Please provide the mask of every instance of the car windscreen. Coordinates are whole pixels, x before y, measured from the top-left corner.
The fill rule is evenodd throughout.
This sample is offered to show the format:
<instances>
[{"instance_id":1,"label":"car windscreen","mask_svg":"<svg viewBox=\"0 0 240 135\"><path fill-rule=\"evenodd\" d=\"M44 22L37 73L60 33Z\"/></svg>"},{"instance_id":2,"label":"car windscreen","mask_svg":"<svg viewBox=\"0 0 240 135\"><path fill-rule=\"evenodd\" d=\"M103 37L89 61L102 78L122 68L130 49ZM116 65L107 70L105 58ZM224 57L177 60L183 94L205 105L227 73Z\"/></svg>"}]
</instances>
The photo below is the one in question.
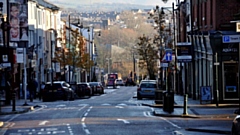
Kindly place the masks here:
<instances>
[{"instance_id":1,"label":"car windscreen","mask_svg":"<svg viewBox=\"0 0 240 135\"><path fill-rule=\"evenodd\" d=\"M78 84L79 89L80 88L84 88L87 87L87 84Z\"/></svg>"},{"instance_id":2,"label":"car windscreen","mask_svg":"<svg viewBox=\"0 0 240 135\"><path fill-rule=\"evenodd\" d=\"M55 88L62 88L61 84L59 83L54 83L53 86Z\"/></svg>"},{"instance_id":3,"label":"car windscreen","mask_svg":"<svg viewBox=\"0 0 240 135\"><path fill-rule=\"evenodd\" d=\"M139 86L142 88L156 88L158 86L154 83L143 83Z\"/></svg>"},{"instance_id":4,"label":"car windscreen","mask_svg":"<svg viewBox=\"0 0 240 135\"><path fill-rule=\"evenodd\" d=\"M89 83L90 86L96 86L100 83Z\"/></svg>"}]
</instances>

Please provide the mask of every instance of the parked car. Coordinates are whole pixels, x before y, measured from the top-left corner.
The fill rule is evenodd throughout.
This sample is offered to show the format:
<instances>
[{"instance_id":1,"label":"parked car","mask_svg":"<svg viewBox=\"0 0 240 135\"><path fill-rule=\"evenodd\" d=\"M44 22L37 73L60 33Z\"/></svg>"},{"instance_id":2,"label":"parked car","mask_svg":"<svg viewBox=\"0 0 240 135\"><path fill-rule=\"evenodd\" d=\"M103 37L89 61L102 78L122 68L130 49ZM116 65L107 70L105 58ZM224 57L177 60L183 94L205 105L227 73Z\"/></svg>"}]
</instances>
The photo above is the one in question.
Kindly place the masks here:
<instances>
[{"instance_id":1,"label":"parked car","mask_svg":"<svg viewBox=\"0 0 240 135\"><path fill-rule=\"evenodd\" d=\"M239 135L240 133L240 111L238 108L234 113L238 115L234 118L234 119L232 123L231 134L234 135Z\"/></svg>"},{"instance_id":2,"label":"parked car","mask_svg":"<svg viewBox=\"0 0 240 135\"><path fill-rule=\"evenodd\" d=\"M90 87L93 89L93 94L99 93L97 94L103 94L104 93L104 89L102 89L102 85L101 82L89 82Z\"/></svg>"},{"instance_id":3,"label":"parked car","mask_svg":"<svg viewBox=\"0 0 240 135\"><path fill-rule=\"evenodd\" d=\"M137 99L140 100L143 98L155 98L155 91L157 88L157 84L158 83L149 81L147 82L142 82L138 85L137 92Z\"/></svg>"},{"instance_id":4,"label":"parked car","mask_svg":"<svg viewBox=\"0 0 240 135\"><path fill-rule=\"evenodd\" d=\"M60 100L74 100L74 92L71 88L69 84L64 81L55 81L54 81L52 86L51 83L52 82L47 82L44 89L43 88L42 95L42 99L43 101L47 101L51 100L50 101L62 99Z\"/></svg>"},{"instance_id":5,"label":"parked car","mask_svg":"<svg viewBox=\"0 0 240 135\"><path fill-rule=\"evenodd\" d=\"M124 86L125 85L122 79L116 79L115 82L116 86Z\"/></svg>"},{"instance_id":6,"label":"parked car","mask_svg":"<svg viewBox=\"0 0 240 135\"><path fill-rule=\"evenodd\" d=\"M81 82L82 83L77 83L77 85L75 93L80 97L89 96L89 98L92 94L93 93L92 90L91 85L90 87L89 83Z\"/></svg>"},{"instance_id":7,"label":"parked car","mask_svg":"<svg viewBox=\"0 0 240 135\"><path fill-rule=\"evenodd\" d=\"M157 80L141 80L140 84L142 82L156 82L157 84Z\"/></svg>"}]
</instances>

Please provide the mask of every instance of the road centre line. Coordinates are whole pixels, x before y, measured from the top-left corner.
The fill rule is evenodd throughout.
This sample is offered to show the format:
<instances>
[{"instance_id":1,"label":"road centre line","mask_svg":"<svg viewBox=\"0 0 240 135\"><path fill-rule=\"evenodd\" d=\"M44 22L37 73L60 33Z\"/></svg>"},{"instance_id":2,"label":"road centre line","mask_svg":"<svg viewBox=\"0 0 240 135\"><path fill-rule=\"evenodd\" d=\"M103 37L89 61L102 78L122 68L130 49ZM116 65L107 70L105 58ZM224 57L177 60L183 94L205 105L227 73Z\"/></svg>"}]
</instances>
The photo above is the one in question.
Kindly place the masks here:
<instances>
[{"instance_id":1,"label":"road centre line","mask_svg":"<svg viewBox=\"0 0 240 135\"><path fill-rule=\"evenodd\" d=\"M85 121L85 117L83 117L81 121L84 122Z\"/></svg>"},{"instance_id":2,"label":"road centre line","mask_svg":"<svg viewBox=\"0 0 240 135\"><path fill-rule=\"evenodd\" d=\"M86 124L84 123L82 123L82 127L85 128L86 128Z\"/></svg>"},{"instance_id":3,"label":"road centre line","mask_svg":"<svg viewBox=\"0 0 240 135\"><path fill-rule=\"evenodd\" d=\"M88 114L88 113L87 111L84 115L85 118Z\"/></svg>"}]
</instances>

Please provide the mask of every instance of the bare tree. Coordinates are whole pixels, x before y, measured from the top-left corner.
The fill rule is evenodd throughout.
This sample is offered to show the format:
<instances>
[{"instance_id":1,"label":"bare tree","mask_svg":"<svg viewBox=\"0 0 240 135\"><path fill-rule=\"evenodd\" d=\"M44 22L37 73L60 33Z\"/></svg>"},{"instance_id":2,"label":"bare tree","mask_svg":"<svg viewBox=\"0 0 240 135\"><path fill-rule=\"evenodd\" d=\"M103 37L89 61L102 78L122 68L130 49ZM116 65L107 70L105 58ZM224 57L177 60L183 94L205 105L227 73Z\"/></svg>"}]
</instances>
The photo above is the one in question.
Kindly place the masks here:
<instances>
[{"instance_id":1,"label":"bare tree","mask_svg":"<svg viewBox=\"0 0 240 135\"><path fill-rule=\"evenodd\" d=\"M148 72L148 76L149 74L150 79L156 79L156 76L155 76L157 69L157 64L156 60L158 60L159 56L158 58L157 52L158 52L155 45L152 43L152 39L144 35L138 38L139 42L136 44L138 45L137 50L140 57L139 60L139 68L144 69L146 69Z\"/></svg>"}]
</instances>

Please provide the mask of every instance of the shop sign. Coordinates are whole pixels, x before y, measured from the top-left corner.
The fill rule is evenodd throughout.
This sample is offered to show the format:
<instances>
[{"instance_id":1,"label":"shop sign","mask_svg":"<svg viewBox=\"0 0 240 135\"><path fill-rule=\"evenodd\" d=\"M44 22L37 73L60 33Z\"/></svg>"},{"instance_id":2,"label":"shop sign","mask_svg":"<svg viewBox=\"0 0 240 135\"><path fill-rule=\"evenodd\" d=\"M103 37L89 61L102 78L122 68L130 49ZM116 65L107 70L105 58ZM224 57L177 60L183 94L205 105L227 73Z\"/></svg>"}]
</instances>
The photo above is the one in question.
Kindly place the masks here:
<instances>
[{"instance_id":1,"label":"shop sign","mask_svg":"<svg viewBox=\"0 0 240 135\"><path fill-rule=\"evenodd\" d=\"M226 45L224 44L222 47L222 53L237 53L238 51L238 44L228 43L230 44Z\"/></svg>"},{"instance_id":2,"label":"shop sign","mask_svg":"<svg viewBox=\"0 0 240 135\"><path fill-rule=\"evenodd\" d=\"M191 62L192 58L192 44L189 42L181 42L177 43L177 61L180 62Z\"/></svg>"},{"instance_id":3,"label":"shop sign","mask_svg":"<svg viewBox=\"0 0 240 135\"><path fill-rule=\"evenodd\" d=\"M222 38L222 42L225 43L239 43L240 41L240 35L223 35Z\"/></svg>"}]
</instances>

